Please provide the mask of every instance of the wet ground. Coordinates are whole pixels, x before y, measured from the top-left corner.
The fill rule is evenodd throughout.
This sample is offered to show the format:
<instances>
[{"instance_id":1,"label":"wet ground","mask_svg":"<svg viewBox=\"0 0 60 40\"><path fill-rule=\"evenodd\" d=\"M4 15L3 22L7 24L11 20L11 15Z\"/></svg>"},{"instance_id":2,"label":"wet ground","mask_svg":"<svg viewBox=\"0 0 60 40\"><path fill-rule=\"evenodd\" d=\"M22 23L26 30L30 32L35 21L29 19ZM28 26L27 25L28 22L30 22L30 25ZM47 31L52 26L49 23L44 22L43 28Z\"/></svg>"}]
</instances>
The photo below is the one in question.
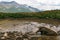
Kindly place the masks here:
<instances>
[{"instance_id":1,"label":"wet ground","mask_svg":"<svg viewBox=\"0 0 60 40\"><path fill-rule=\"evenodd\" d=\"M31 37L27 34L23 35L21 33L15 32L6 32L4 33L0 33L0 40L60 40L60 36L52 36L40 35L40 37Z\"/></svg>"},{"instance_id":2,"label":"wet ground","mask_svg":"<svg viewBox=\"0 0 60 40\"><path fill-rule=\"evenodd\" d=\"M42 36L42 35L40 37L37 37L35 38L36 37L28 38L28 36L27 37L23 37L26 36L25 32L32 32L33 31L33 32L36 32L36 30L38 30L38 28L36 28L35 26L39 26L38 23L45 23L45 24L51 24L54 25L58 27L60 25L60 20L57 20L55 19L54 21L53 19L5 19L3 20L2 19L0 20L0 33L1 35L0 35L0 40L60 40L60 36ZM21 32L25 34L22 34L18 32ZM17 31L17 32L14 32L14 31ZM27 25L29 25L29 27ZM33 24L30 24L33 23ZM20 36L23 35L23 36ZM31 26L31 25L33 25ZM1 33L1 32L3 32ZM25 26L26 26L26 27ZM32 27L33 26L33 27Z\"/></svg>"}]
</instances>

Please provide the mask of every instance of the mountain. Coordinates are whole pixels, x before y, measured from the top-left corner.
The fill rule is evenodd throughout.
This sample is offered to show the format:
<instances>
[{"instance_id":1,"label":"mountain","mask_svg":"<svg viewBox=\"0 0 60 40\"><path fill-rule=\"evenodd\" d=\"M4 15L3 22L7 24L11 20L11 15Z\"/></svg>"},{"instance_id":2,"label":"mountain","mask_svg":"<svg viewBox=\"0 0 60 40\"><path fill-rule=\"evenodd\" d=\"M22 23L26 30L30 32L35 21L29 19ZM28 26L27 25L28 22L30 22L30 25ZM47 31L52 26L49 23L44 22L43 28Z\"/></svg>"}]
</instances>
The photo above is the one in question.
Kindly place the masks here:
<instances>
[{"instance_id":1,"label":"mountain","mask_svg":"<svg viewBox=\"0 0 60 40\"><path fill-rule=\"evenodd\" d=\"M18 3L14 1L8 2L3 2L5 1L1 2L0 3L0 12L13 12L11 13L20 12L38 12L41 11L36 8L34 8L25 4L18 4Z\"/></svg>"}]
</instances>

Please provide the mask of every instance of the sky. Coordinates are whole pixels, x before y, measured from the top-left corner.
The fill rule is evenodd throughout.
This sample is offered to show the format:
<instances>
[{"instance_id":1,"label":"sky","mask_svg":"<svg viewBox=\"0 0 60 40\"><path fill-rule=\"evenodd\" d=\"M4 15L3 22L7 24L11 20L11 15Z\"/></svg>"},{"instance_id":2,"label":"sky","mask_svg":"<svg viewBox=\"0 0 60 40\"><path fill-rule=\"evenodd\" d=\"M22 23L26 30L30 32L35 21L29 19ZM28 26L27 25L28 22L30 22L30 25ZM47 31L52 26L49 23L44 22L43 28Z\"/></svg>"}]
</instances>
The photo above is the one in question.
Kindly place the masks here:
<instances>
[{"instance_id":1,"label":"sky","mask_svg":"<svg viewBox=\"0 0 60 40\"><path fill-rule=\"evenodd\" d=\"M15 1L20 4L26 4L33 7L44 10L51 10L52 8L52 10L56 9L60 9L60 0L0 0L1 1L6 1L10 2L11 1Z\"/></svg>"}]
</instances>

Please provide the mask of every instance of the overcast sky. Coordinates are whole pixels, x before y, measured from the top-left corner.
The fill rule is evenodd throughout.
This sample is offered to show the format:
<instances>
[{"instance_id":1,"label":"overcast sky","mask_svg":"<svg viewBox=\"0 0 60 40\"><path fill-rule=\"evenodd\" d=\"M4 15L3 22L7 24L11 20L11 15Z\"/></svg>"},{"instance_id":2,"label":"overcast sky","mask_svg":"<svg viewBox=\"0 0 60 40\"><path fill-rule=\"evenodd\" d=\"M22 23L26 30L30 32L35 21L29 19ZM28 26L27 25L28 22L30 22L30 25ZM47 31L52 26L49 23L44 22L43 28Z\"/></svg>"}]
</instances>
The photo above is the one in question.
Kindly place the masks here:
<instances>
[{"instance_id":1,"label":"overcast sky","mask_svg":"<svg viewBox=\"0 0 60 40\"><path fill-rule=\"evenodd\" d=\"M1 1L15 1L19 3L20 4L26 4L40 9L50 10L51 9L60 9L60 0L0 0Z\"/></svg>"}]
</instances>

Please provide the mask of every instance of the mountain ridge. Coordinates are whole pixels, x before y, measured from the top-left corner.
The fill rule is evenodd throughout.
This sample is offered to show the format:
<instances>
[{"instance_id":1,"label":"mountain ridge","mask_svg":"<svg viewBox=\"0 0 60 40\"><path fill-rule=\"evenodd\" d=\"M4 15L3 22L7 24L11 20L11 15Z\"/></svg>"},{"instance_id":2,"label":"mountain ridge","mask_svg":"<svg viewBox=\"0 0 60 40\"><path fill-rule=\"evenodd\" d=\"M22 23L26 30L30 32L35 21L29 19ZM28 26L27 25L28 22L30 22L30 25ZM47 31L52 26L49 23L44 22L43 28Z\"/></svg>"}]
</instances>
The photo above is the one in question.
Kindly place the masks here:
<instances>
[{"instance_id":1,"label":"mountain ridge","mask_svg":"<svg viewBox=\"0 0 60 40\"><path fill-rule=\"evenodd\" d=\"M38 12L41 11L36 8L34 8L25 4L19 4L16 2L14 1L10 1L12 2L0 2L0 12Z\"/></svg>"}]
</instances>

